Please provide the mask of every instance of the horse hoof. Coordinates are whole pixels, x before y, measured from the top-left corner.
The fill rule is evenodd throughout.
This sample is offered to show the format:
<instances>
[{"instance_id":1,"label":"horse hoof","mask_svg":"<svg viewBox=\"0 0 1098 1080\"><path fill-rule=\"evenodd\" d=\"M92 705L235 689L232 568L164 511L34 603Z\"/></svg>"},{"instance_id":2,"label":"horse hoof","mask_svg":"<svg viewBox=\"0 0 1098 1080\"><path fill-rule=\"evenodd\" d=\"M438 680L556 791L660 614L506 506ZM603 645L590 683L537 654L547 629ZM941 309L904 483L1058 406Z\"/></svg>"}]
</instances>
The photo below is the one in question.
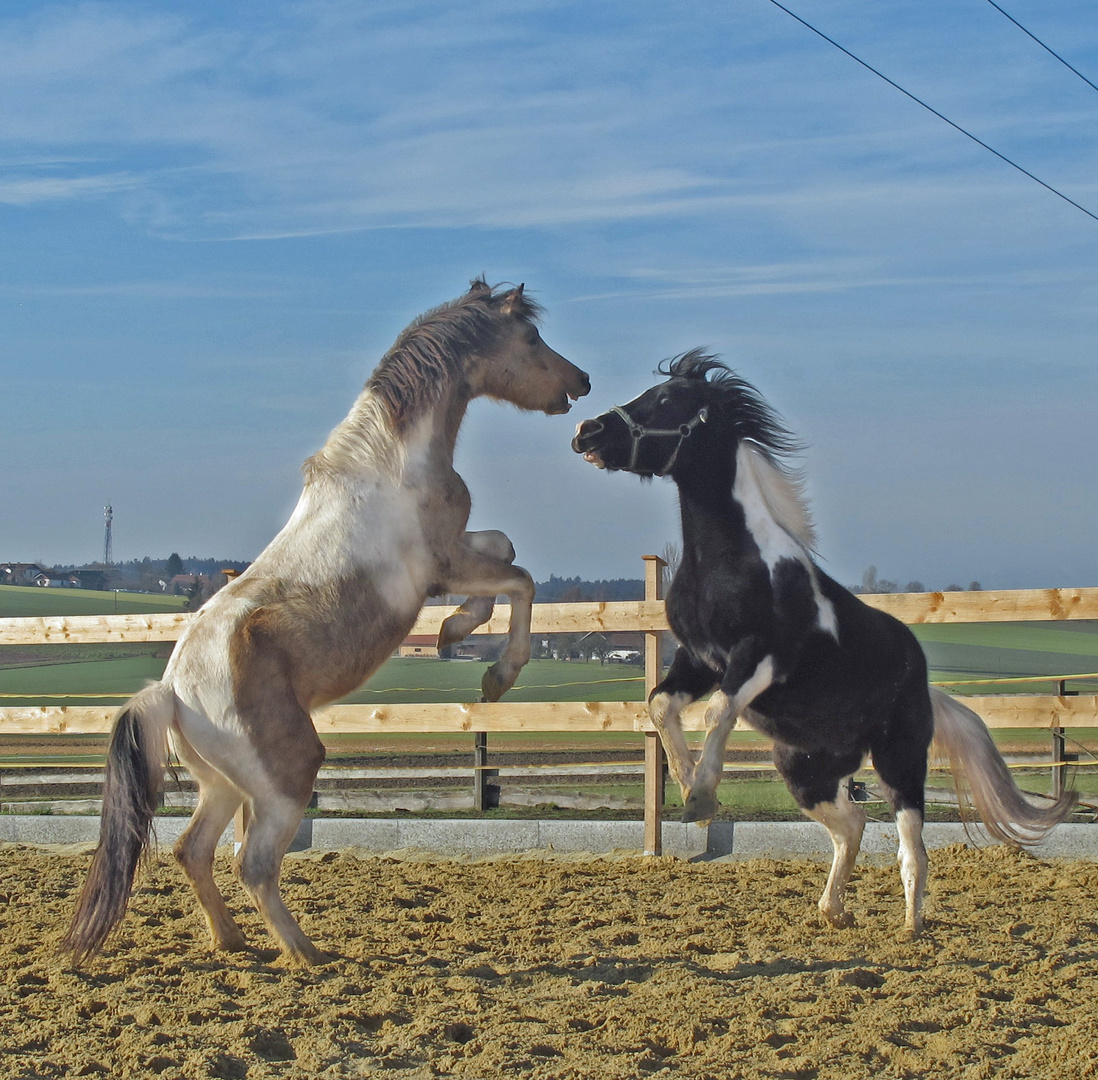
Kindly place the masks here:
<instances>
[{"instance_id":1,"label":"horse hoof","mask_svg":"<svg viewBox=\"0 0 1098 1080\"><path fill-rule=\"evenodd\" d=\"M297 948L283 952L281 960L284 966L294 968L304 968L324 965L333 962L336 958L312 946L305 948Z\"/></svg>"},{"instance_id":2,"label":"horse hoof","mask_svg":"<svg viewBox=\"0 0 1098 1080\"><path fill-rule=\"evenodd\" d=\"M466 635L450 625L452 616L443 622L438 634L436 641L436 648L440 651L450 645L463 640Z\"/></svg>"},{"instance_id":3,"label":"horse hoof","mask_svg":"<svg viewBox=\"0 0 1098 1080\"><path fill-rule=\"evenodd\" d=\"M240 953L250 951L250 947L241 933L235 936L218 939L213 941L212 946L215 951L230 953Z\"/></svg>"},{"instance_id":4,"label":"horse hoof","mask_svg":"<svg viewBox=\"0 0 1098 1080\"><path fill-rule=\"evenodd\" d=\"M711 822L719 808L719 804L714 794L706 792L691 792L685 802L681 820L685 823L694 822L703 827Z\"/></svg>"},{"instance_id":5,"label":"horse hoof","mask_svg":"<svg viewBox=\"0 0 1098 1080\"><path fill-rule=\"evenodd\" d=\"M825 923L834 928L842 930L849 929L855 925L855 921L853 915L847 911L842 911L834 914L821 910L821 916Z\"/></svg>"},{"instance_id":6,"label":"horse hoof","mask_svg":"<svg viewBox=\"0 0 1098 1080\"><path fill-rule=\"evenodd\" d=\"M488 668L482 679L482 692L485 700L489 702L498 701L514 684L518 671L513 675L501 674L500 665L497 663Z\"/></svg>"}]
</instances>

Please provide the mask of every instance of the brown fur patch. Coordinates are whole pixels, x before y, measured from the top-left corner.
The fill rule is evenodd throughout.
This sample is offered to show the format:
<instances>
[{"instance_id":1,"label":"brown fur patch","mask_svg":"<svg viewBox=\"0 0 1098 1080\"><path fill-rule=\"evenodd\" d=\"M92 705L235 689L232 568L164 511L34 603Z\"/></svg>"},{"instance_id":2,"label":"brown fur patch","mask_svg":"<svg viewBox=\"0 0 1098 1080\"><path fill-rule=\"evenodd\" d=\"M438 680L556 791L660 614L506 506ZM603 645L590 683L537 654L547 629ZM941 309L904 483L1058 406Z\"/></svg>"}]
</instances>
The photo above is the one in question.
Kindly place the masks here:
<instances>
[{"instance_id":1,"label":"brown fur patch","mask_svg":"<svg viewBox=\"0 0 1098 1080\"><path fill-rule=\"evenodd\" d=\"M311 721L310 710L355 690L388 656L411 627L408 620L398 620L378 594L366 573L321 588L287 587L285 583L271 583L268 590L258 580L249 591L261 603L247 615L232 638L229 650L235 703L241 722L282 791L307 799L324 753Z\"/></svg>"}]
</instances>

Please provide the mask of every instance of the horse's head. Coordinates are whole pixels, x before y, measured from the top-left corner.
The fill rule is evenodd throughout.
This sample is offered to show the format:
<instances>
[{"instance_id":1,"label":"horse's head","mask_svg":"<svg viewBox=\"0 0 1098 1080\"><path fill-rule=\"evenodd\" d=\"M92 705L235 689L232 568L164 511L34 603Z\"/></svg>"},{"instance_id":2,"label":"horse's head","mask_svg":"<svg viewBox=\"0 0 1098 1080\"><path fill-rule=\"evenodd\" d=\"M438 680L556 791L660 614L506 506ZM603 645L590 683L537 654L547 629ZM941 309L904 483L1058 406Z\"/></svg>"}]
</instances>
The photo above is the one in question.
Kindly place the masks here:
<instances>
[{"instance_id":1,"label":"horse's head","mask_svg":"<svg viewBox=\"0 0 1098 1080\"><path fill-rule=\"evenodd\" d=\"M706 379L706 373L716 367L726 370L718 361L699 350L693 350L672 361L667 371L672 377L622 406L614 406L608 411L579 425L572 443L572 449L599 468L628 471L644 477L668 475L691 456L691 450L706 439L715 416L714 385Z\"/></svg>"},{"instance_id":2,"label":"horse's head","mask_svg":"<svg viewBox=\"0 0 1098 1080\"><path fill-rule=\"evenodd\" d=\"M466 369L466 374L475 395L484 395L509 402L521 408L551 414L564 414L571 409L571 401L590 393L589 376L552 349L541 339L536 322L540 307L526 297L522 285L505 293L493 295L487 285L477 280L468 295L483 299L492 312L494 325L491 337L471 356Z\"/></svg>"}]
</instances>

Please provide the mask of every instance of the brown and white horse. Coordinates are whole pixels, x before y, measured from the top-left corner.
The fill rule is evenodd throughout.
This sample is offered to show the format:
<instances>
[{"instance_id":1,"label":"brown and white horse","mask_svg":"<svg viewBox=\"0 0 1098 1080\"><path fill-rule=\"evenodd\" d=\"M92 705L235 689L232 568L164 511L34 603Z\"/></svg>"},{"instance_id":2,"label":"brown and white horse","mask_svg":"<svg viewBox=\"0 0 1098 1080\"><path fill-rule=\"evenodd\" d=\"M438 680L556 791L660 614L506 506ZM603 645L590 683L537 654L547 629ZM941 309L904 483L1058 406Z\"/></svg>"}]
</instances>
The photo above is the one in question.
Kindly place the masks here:
<instances>
[{"instance_id":1,"label":"brown and white horse","mask_svg":"<svg viewBox=\"0 0 1098 1080\"><path fill-rule=\"evenodd\" d=\"M410 630L426 597L451 591L471 598L442 625L440 645L458 640L489 618L496 595L509 596L512 614L504 653L482 678L483 697L494 701L510 688L529 657L530 610L535 588L528 572L512 564L514 549L502 532L466 532L471 496L451 463L458 431L470 400L482 395L546 414L562 414L591 387L587 375L543 343L535 323L540 310L519 288L496 292L479 278L466 294L421 316L403 332L375 370L350 412L304 467L305 486L291 519L245 573L212 597L190 622L174 649L162 680L138 693L117 715L110 741L99 844L62 948L80 962L97 952L125 912L138 861L146 847L170 746L199 785L198 807L174 851L203 908L214 948L239 951L246 943L212 877L214 846L243 802L249 819L236 871L288 961L309 964L325 960L284 905L278 886L282 858L304 814L324 752L309 712L355 689L378 668Z\"/></svg>"}]
</instances>

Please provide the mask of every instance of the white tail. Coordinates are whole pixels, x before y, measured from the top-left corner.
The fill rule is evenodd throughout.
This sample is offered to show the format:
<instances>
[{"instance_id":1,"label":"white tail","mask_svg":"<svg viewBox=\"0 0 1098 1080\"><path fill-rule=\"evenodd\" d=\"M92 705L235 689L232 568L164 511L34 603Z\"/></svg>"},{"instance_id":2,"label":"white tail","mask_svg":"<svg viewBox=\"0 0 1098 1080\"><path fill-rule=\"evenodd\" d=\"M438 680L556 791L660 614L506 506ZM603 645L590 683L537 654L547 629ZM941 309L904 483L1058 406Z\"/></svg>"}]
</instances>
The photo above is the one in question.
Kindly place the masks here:
<instances>
[{"instance_id":1,"label":"white tail","mask_svg":"<svg viewBox=\"0 0 1098 1080\"><path fill-rule=\"evenodd\" d=\"M1073 810L1076 801L1074 792L1066 791L1043 806L1035 805L1018 789L984 722L975 712L941 690L931 687L935 742L949 760L962 804L967 794L990 835L1001 842L1020 847L1036 845Z\"/></svg>"}]
</instances>

